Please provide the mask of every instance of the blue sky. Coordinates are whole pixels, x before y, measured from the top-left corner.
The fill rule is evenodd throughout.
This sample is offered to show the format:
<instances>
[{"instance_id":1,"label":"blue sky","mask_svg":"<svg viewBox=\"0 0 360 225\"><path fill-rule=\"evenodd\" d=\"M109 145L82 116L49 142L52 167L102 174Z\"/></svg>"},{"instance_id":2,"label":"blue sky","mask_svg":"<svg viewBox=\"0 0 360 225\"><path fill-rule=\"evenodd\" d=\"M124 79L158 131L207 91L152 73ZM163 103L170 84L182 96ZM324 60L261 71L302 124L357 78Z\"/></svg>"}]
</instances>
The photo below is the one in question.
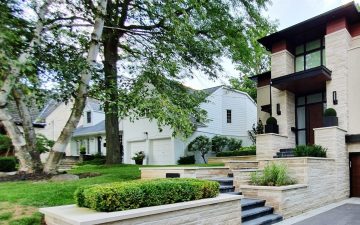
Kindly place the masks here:
<instances>
[{"instance_id":1,"label":"blue sky","mask_svg":"<svg viewBox=\"0 0 360 225\"><path fill-rule=\"evenodd\" d=\"M278 28L280 30L305 20L315 16L347 3L351 0L286 0L272 0L272 4L268 6L268 10L264 11L264 15L269 17L273 20L277 20L279 25ZM231 77L235 76L236 78L240 74L235 70L233 65L230 60L225 59L223 63L224 68L224 72L222 76L218 79L214 81L207 80L207 77L197 72L194 73L194 79L189 79L185 80L184 84L191 87L195 89L201 89L223 84L227 84L227 80ZM355 0L356 3L360 3L360 0Z\"/></svg>"}]
</instances>

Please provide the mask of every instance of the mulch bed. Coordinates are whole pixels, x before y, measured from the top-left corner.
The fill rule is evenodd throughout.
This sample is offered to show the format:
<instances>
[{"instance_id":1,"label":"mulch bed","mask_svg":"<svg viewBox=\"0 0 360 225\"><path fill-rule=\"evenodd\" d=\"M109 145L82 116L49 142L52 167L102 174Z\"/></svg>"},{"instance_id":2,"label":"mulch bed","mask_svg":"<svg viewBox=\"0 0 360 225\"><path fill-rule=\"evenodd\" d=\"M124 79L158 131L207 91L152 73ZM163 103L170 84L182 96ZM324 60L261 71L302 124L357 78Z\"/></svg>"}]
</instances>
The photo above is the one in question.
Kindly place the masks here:
<instances>
[{"instance_id":1,"label":"mulch bed","mask_svg":"<svg viewBox=\"0 0 360 225\"><path fill-rule=\"evenodd\" d=\"M28 174L21 172L20 172L15 175L11 175L2 177L0 177L0 182L17 181L22 181L31 180L35 181L42 180L47 180L49 179L54 175L42 173L32 174Z\"/></svg>"}]
</instances>

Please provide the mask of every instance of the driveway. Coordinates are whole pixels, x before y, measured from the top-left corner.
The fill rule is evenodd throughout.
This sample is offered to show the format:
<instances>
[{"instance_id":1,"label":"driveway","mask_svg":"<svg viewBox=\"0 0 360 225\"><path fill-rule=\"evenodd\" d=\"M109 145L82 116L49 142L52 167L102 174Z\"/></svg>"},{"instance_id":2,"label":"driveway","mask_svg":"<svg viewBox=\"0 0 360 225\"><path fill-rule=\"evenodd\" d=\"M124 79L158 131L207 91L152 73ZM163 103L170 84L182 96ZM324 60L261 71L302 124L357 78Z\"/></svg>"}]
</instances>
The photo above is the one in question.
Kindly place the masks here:
<instances>
[{"instance_id":1,"label":"driveway","mask_svg":"<svg viewBox=\"0 0 360 225\"><path fill-rule=\"evenodd\" d=\"M283 221L276 225L360 225L360 198L350 198L352 199L347 199L343 201L325 206L318 209L313 210L303 214Z\"/></svg>"}]
</instances>

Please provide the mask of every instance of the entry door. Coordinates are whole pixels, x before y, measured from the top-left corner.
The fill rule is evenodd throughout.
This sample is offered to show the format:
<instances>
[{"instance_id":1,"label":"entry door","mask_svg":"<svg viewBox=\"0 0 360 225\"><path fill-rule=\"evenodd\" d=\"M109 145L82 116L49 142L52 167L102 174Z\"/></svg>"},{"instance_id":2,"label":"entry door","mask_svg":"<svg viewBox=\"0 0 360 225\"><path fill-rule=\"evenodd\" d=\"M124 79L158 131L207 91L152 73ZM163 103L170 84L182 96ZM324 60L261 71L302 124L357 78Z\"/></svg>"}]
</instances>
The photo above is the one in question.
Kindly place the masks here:
<instances>
[{"instance_id":1,"label":"entry door","mask_svg":"<svg viewBox=\"0 0 360 225\"><path fill-rule=\"evenodd\" d=\"M350 193L351 197L360 197L360 155L358 154L350 154L350 166L351 164L350 171Z\"/></svg>"},{"instance_id":2,"label":"entry door","mask_svg":"<svg viewBox=\"0 0 360 225\"><path fill-rule=\"evenodd\" d=\"M323 104L321 103L317 103L319 104L312 104L307 106L307 117L308 121L307 128L307 144L314 144L314 130L312 129L322 127L323 113Z\"/></svg>"}]
</instances>

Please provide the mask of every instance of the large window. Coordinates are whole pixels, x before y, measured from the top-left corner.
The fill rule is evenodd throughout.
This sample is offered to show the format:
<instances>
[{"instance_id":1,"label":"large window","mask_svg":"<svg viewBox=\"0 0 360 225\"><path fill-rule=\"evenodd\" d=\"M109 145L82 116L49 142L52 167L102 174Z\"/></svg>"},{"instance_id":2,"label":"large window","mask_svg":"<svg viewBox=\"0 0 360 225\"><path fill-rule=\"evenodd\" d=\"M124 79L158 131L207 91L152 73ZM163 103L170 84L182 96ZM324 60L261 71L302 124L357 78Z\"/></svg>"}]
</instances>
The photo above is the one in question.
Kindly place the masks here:
<instances>
[{"instance_id":1,"label":"large window","mask_svg":"<svg viewBox=\"0 0 360 225\"><path fill-rule=\"evenodd\" d=\"M325 48L324 39L318 39L296 46L295 53L295 72L297 72L309 69L323 65L325 65Z\"/></svg>"},{"instance_id":2,"label":"large window","mask_svg":"<svg viewBox=\"0 0 360 225\"><path fill-rule=\"evenodd\" d=\"M88 111L87 113L86 111L87 123L91 123L92 118L91 117L91 111Z\"/></svg>"}]
</instances>

